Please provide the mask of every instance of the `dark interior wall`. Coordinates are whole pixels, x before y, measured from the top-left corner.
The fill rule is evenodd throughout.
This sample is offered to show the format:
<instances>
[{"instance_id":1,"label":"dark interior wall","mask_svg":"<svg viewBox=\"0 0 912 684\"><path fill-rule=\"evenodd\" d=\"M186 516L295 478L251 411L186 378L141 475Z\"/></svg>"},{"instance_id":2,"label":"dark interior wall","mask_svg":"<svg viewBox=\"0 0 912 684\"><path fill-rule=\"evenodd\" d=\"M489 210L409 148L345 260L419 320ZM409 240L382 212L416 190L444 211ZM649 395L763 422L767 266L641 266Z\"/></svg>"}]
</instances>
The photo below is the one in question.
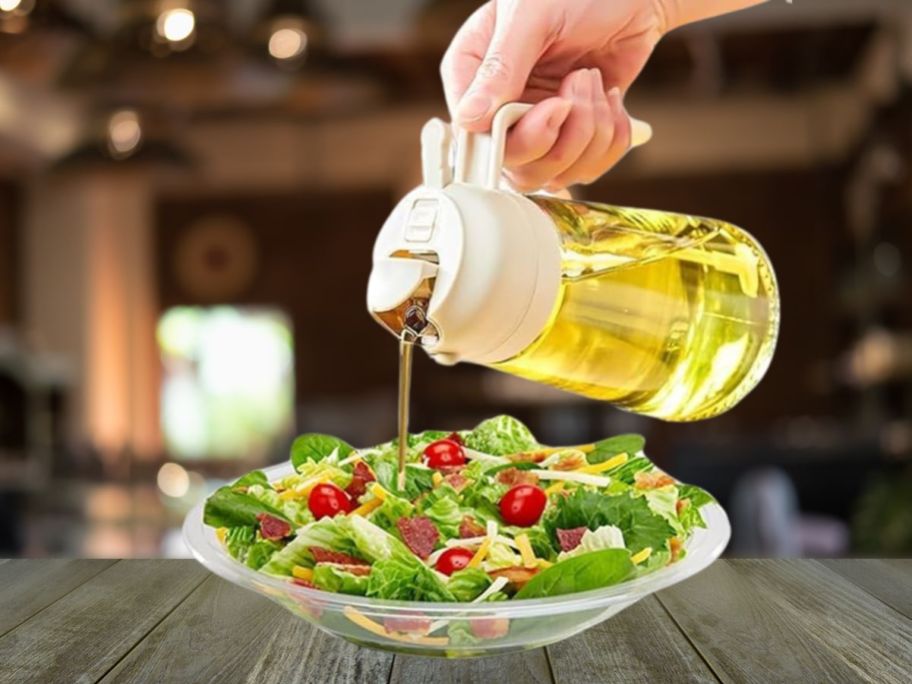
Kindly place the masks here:
<instances>
[{"instance_id":1,"label":"dark interior wall","mask_svg":"<svg viewBox=\"0 0 912 684\"><path fill-rule=\"evenodd\" d=\"M158 271L162 309L177 305L221 303L194 294L180 282L176 265L182 242L198 222L215 216L235 218L245 227L255 246L256 259L250 284L231 298L231 303L278 306L287 312L293 323L295 346L296 388L299 401L314 397L339 397L381 386L394 386L396 350L392 339L367 314L365 304L366 284L370 268L373 239L392 207L392 198L386 191L330 191L267 196L221 196L162 199L158 209Z\"/></svg>"},{"instance_id":2,"label":"dark interior wall","mask_svg":"<svg viewBox=\"0 0 912 684\"><path fill-rule=\"evenodd\" d=\"M11 181L0 181L0 326L17 321L18 307L18 257L19 187Z\"/></svg>"}]
</instances>

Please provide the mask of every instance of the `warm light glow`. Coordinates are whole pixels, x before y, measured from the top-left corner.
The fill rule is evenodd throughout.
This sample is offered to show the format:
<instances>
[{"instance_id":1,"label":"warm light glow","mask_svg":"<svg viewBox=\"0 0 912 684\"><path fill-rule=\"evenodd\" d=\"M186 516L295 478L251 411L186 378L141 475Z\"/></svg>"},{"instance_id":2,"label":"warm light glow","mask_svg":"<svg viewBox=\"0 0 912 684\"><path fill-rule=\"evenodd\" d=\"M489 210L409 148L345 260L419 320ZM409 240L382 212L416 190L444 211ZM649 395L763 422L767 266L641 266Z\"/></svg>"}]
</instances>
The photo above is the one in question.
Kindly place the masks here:
<instances>
[{"instance_id":1,"label":"warm light glow","mask_svg":"<svg viewBox=\"0 0 912 684\"><path fill-rule=\"evenodd\" d=\"M292 59L302 54L306 48L307 44L307 35L301 28L287 26L275 29L269 39L268 46L269 53L274 59L285 60Z\"/></svg>"},{"instance_id":2,"label":"warm light glow","mask_svg":"<svg viewBox=\"0 0 912 684\"><path fill-rule=\"evenodd\" d=\"M194 31L195 25L195 15L191 10L183 8L167 10L161 13L156 22L156 30L161 37L171 42L180 42L190 37Z\"/></svg>"},{"instance_id":3,"label":"warm light glow","mask_svg":"<svg viewBox=\"0 0 912 684\"><path fill-rule=\"evenodd\" d=\"M165 495L176 498L183 497L189 491L190 485L190 477L186 469L176 463L165 463L159 470L157 476L157 483L159 488Z\"/></svg>"},{"instance_id":4,"label":"warm light glow","mask_svg":"<svg viewBox=\"0 0 912 684\"><path fill-rule=\"evenodd\" d=\"M109 148L113 156L120 158L128 156L135 150L141 141L142 133L138 115L134 110L121 110L112 115L108 123L108 138Z\"/></svg>"},{"instance_id":5,"label":"warm light glow","mask_svg":"<svg viewBox=\"0 0 912 684\"><path fill-rule=\"evenodd\" d=\"M18 9L21 3L21 0L0 0L0 10L9 12Z\"/></svg>"}]
</instances>

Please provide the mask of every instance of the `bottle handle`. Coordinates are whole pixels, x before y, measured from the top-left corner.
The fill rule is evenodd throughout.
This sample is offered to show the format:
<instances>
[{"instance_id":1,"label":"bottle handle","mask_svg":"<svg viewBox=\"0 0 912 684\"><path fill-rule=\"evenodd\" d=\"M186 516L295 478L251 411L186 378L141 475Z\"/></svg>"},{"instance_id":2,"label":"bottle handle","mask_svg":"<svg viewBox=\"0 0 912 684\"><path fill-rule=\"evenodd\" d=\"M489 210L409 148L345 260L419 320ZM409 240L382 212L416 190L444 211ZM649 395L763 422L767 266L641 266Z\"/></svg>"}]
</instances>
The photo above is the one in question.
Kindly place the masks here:
<instances>
[{"instance_id":1,"label":"bottle handle","mask_svg":"<svg viewBox=\"0 0 912 684\"><path fill-rule=\"evenodd\" d=\"M461 129L457 138L454 181L482 186L492 190L498 190L502 172L506 134L511 126L517 122L534 105L523 103L514 102L503 105L496 113L489 133L474 133Z\"/></svg>"}]
</instances>

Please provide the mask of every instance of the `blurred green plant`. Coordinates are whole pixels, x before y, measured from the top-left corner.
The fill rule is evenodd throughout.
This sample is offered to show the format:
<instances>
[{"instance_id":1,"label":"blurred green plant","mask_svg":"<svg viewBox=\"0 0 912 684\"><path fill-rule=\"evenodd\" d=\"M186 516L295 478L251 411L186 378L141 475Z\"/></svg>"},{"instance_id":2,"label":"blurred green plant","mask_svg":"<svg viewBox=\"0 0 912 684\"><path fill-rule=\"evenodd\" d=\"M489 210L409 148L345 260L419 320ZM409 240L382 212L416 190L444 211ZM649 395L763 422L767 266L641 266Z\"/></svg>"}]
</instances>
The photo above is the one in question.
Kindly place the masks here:
<instances>
[{"instance_id":1,"label":"blurred green plant","mask_svg":"<svg viewBox=\"0 0 912 684\"><path fill-rule=\"evenodd\" d=\"M912 467L902 472L881 473L873 478L865 488L856 504L852 522L853 547L856 552L895 555L912 553Z\"/></svg>"}]
</instances>

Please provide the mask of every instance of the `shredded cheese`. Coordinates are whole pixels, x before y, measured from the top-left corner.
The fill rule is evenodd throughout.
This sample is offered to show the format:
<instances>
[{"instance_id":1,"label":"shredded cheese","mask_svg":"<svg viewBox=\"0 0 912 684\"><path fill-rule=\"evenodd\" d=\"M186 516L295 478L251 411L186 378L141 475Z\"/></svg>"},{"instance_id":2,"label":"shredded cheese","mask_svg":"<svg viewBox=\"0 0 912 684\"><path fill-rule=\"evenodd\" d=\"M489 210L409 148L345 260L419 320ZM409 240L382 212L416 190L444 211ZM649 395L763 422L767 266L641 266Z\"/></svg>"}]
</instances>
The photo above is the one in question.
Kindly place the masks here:
<instances>
[{"instance_id":1,"label":"shredded cheese","mask_svg":"<svg viewBox=\"0 0 912 684\"><path fill-rule=\"evenodd\" d=\"M435 488L439 486L443 481L443 475L439 471L435 471L432 476L432 483Z\"/></svg>"},{"instance_id":2,"label":"shredded cheese","mask_svg":"<svg viewBox=\"0 0 912 684\"><path fill-rule=\"evenodd\" d=\"M652 547L646 547L639 552L631 556L631 562L635 565L637 565L648 559L651 555L652 551Z\"/></svg>"},{"instance_id":3,"label":"shredded cheese","mask_svg":"<svg viewBox=\"0 0 912 684\"><path fill-rule=\"evenodd\" d=\"M385 500L387 493L385 489L381 485L374 483L370 488L371 493L378 499Z\"/></svg>"},{"instance_id":4,"label":"shredded cheese","mask_svg":"<svg viewBox=\"0 0 912 684\"><path fill-rule=\"evenodd\" d=\"M354 464L361 461L362 456L358 451L354 451L354 452L345 458L338 462L338 466L346 465L351 463Z\"/></svg>"},{"instance_id":5,"label":"shredded cheese","mask_svg":"<svg viewBox=\"0 0 912 684\"><path fill-rule=\"evenodd\" d=\"M445 646L449 644L449 637L431 637L392 632L388 632L384 627L370 619L352 606L345 606L342 613L351 621L366 630L376 635L396 641L408 643L414 643L437 646Z\"/></svg>"},{"instance_id":6,"label":"shredded cheese","mask_svg":"<svg viewBox=\"0 0 912 684\"><path fill-rule=\"evenodd\" d=\"M365 516L377 508L383 503L383 499L376 497L359 506L350 513L350 515L356 515L364 517Z\"/></svg>"},{"instance_id":7,"label":"shredded cheese","mask_svg":"<svg viewBox=\"0 0 912 684\"><path fill-rule=\"evenodd\" d=\"M529 567L535 567L537 563L537 559L531 546L531 544L527 535L523 533L516 536L515 538L516 544L521 556L524 566Z\"/></svg>"},{"instance_id":8,"label":"shredded cheese","mask_svg":"<svg viewBox=\"0 0 912 684\"><path fill-rule=\"evenodd\" d=\"M489 455L463 446L463 451L466 457L471 460L477 460L491 463L502 464L512 463L512 461L505 457Z\"/></svg>"},{"instance_id":9,"label":"shredded cheese","mask_svg":"<svg viewBox=\"0 0 912 684\"><path fill-rule=\"evenodd\" d=\"M629 456L625 453L621 453L601 463L587 466L577 469L577 472L594 474L610 470L627 462Z\"/></svg>"},{"instance_id":10,"label":"shredded cheese","mask_svg":"<svg viewBox=\"0 0 912 684\"><path fill-rule=\"evenodd\" d=\"M563 490L564 486L564 482L558 482L548 487L544 490L545 494L549 496L558 493Z\"/></svg>"},{"instance_id":11,"label":"shredded cheese","mask_svg":"<svg viewBox=\"0 0 912 684\"><path fill-rule=\"evenodd\" d=\"M227 527L219 527L216 531L216 535L219 541L224 544L226 540L228 529Z\"/></svg>"},{"instance_id":12,"label":"shredded cheese","mask_svg":"<svg viewBox=\"0 0 912 684\"><path fill-rule=\"evenodd\" d=\"M490 537L486 537L470 561L468 562L467 567L478 567L487 555L492 542Z\"/></svg>"},{"instance_id":13,"label":"shredded cheese","mask_svg":"<svg viewBox=\"0 0 912 684\"><path fill-rule=\"evenodd\" d=\"M445 541L445 548L462 547L469 547L478 546L486 540L491 540L492 542L500 542L508 545L514 548L518 548L515 540L504 535L496 535L493 537L486 536L482 536L466 538L456 538Z\"/></svg>"},{"instance_id":14,"label":"shredded cheese","mask_svg":"<svg viewBox=\"0 0 912 684\"><path fill-rule=\"evenodd\" d=\"M547 560L543 559L537 559L538 565L540 567L543 569L546 569L554 565L553 564L553 563Z\"/></svg>"},{"instance_id":15,"label":"shredded cheese","mask_svg":"<svg viewBox=\"0 0 912 684\"><path fill-rule=\"evenodd\" d=\"M607 486L611 483L611 479L606 476L599 476L577 471L557 471L533 469L528 471L538 476L542 480L553 480L575 482L601 487Z\"/></svg>"},{"instance_id":16,"label":"shredded cheese","mask_svg":"<svg viewBox=\"0 0 912 684\"><path fill-rule=\"evenodd\" d=\"M480 603L486 600L490 596L496 592L501 590L509 581L506 577L501 576L496 578L479 596L472 600L472 603Z\"/></svg>"},{"instance_id":17,"label":"shredded cheese","mask_svg":"<svg viewBox=\"0 0 912 684\"><path fill-rule=\"evenodd\" d=\"M308 581L312 580L313 576L313 569L297 565L292 566L292 574L295 578Z\"/></svg>"}]
</instances>

